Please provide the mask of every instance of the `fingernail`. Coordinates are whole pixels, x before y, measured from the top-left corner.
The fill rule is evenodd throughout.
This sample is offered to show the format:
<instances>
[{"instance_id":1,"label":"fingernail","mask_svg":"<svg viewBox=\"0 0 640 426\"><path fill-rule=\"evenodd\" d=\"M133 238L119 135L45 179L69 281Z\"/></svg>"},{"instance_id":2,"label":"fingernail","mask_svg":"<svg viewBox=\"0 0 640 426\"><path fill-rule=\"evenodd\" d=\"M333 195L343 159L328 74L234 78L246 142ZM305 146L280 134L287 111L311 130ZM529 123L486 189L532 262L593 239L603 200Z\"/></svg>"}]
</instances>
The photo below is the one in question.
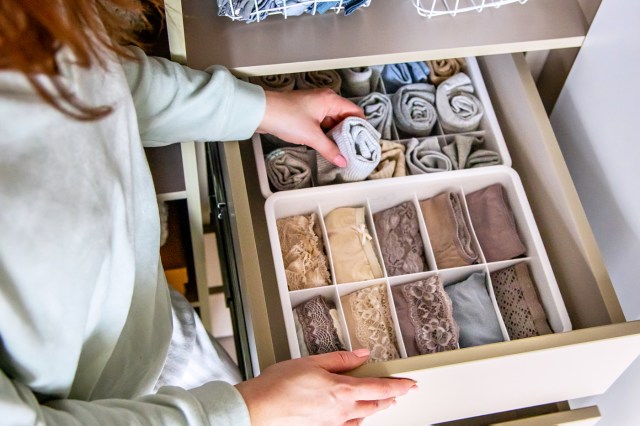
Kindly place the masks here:
<instances>
[{"instance_id":1,"label":"fingernail","mask_svg":"<svg viewBox=\"0 0 640 426\"><path fill-rule=\"evenodd\" d=\"M360 348L362 349L357 349L353 351L351 352L358 357L368 357L370 353L369 349L365 348Z\"/></svg>"},{"instance_id":2,"label":"fingernail","mask_svg":"<svg viewBox=\"0 0 640 426\"><path fill-rule=\"evenodd\" d=\"M391 403L392 405L396 405L397 404L397 400L395 399L393 399Z\"/></svg>"},{"instance_id":3,"label":"fingernail","mask_svg":"<svg viewBox=\"0 0 640 426\"><path fill-rule=\"evenodd\" d=\"M419 389L418 385L416 384L414 384L409 390L410 393L414 393L418 391Z\"/></svg>"},{"instance_id":4,"label":"fingernail","mask_svg":"<svg viewBox=\"0 0 640 426\"><path fill-rule=\"evenodd\" d=\"M333 162L336 166L341 167L345 167L347 166L347 162L345 158L341 155L339 154L334 158Z\"/></svg>"}]
</instances>

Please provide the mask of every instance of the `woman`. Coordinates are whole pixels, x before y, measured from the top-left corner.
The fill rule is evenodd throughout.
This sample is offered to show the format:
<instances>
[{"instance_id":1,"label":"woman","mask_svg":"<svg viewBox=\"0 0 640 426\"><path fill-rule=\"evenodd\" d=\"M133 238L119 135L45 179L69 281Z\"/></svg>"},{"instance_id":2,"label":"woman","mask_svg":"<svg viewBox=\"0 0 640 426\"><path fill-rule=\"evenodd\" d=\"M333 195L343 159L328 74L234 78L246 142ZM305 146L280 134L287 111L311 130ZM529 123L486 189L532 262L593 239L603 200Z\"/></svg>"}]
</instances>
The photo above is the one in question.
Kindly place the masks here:
<instances>
[{"instance_id":1,"label":"woman","mask_svg":"<svg viewBox=\"0 0 640 426\"><path fill-rule=\"evenodd\" d=\"M288 94L264 93L259 87L236 80L223 68L214 68L211 73L195 71L161 59L147 58L140 49L121 46L135 42L134 31L145 28L145 7L159 7L160 0L143 4L138 0L3 0L0 4L0 287L0 417L5 424L336 424L353 423L391 404L416 384L406 379L357 379L336 374L356 367L367 361L367 351L341 352L285 362L267 369L258 378L234 385L238 373L228 368L224 354L208 341L201 324L184 300L169 294L159 258L159 221L153 186L142 146L158 146L185 140L245 140L255 131L271 133L287 141L309 145L340 167L346 164L336 147L320 130L350 115L363 115L357 107L328 91L313 91Z\"/></svg>"}]
</instances>

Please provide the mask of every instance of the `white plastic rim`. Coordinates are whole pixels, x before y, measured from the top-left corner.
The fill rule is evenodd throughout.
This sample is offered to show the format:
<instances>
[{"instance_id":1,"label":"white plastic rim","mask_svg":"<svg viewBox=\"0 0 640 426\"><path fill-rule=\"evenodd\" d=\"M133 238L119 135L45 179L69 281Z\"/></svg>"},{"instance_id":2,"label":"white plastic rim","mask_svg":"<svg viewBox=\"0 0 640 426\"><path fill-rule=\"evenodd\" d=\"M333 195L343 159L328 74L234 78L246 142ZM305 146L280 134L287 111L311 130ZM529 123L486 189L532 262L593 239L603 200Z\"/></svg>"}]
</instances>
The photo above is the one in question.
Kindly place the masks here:
<instances>
[{"instance_id":1,"label":"white plastic rim","mask_svg":"<svg viewBox=\"0 0 640 426\"><path fill-rule=\"evenodd\" d=\"M493 107L477 61L475 57L465 57L466 66L463 70L471 79L477 96L484 108L484 114L479 127L478 131L484 131L484 148L497 152L501 159L501 164L510 167L512 163L508 150ZM260 136L256 133L252 138L253 147L261 192L264 198L270 197L273 193L270 186L266 172L265 157ZM381 81L378 87L385 93L384 86ZM337 186L352 185L350 183L346 184L332 185ZM441 135L445 139L450 136L449 134ZM452 171L444 173L457 173L460 171ZM301 189L295 191L305 191L308 189ZM394 179L405 179L403 178L391 178Z\"/></svg>"},{"instance_id":2,"label":"white plastic rim","mask_svg":"<svg viewBox=\"0 0 640 426\"><path fill-rule=\"evenodd\" d=\"M295 306L319 294L333 301L341 314L339 297L364 287L383 283L388 287L425 278L439 273L445 285L464 279L474 272L483 271L487 274L506 268L520 262L527 263L552 329L556 333L570 331L572 326L521 181L515 170L505 166L493 166L480 169L461 170L457 173L420 175L403 178L361 182L340 186L329 186L277 193L267 199L265 206L266 218L290 353L293 358L300 357L292 310ZM290 292L287 285L276 222L280 218L315 212L319 220L336 207L363 206L370 215L410 200L417 204L418 200L427 199L445 191L457 191L461 196L496 183L501 184L515 217L518 231L527 249L526 258L478 264L460 268L439 269L433 263L433 255L429 246L428 231L421 220L421 233L425 242L427 262L430 270L416 274L392 277L386 275L380 279L357 283L336 284L332 274L332 284L327 286ZM321 221L324 242L330 266L333 262L323 222ZM375 229L369 229L374 239L374 246L378 247ZM495 308L501 319L493 293L489 291ZM398 345L401 353L403 346L399 339Z\"/></svg>"},{"instance_id":3,"label":"white plastic rim","mask_svg":"<svg viewBox=\"0 0 640 426\"><path fill-rule=\"evenodd\" d=\"M439 16L448 15L455 17L459 13L471 12L474 11L479 13L488 8L498 8L502 6L516 3L523 4L529 0L412 0L417 10L419 15L430 18Z\"/></svg>"}]
</instances>

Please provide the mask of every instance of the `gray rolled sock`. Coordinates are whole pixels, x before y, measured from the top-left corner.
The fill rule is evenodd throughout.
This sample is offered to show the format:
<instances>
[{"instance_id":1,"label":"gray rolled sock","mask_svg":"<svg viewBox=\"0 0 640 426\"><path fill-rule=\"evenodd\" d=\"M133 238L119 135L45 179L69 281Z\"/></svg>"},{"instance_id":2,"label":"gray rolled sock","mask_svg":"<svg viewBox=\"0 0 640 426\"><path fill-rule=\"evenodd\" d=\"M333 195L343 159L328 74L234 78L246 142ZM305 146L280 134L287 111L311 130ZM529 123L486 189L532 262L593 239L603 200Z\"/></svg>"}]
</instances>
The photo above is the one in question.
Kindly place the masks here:
<instances>
[{"instance_id":1,"label":"gray rolled sock","mask_svg":"<svg viewBox=\"0 0 640 426\"><path fill-rule=\"evenodd\" d=\"M338 71L342 78L342 92L343 96L352 97L359 97L364 96L370 93L374 90L373 71L371 67L362 67L358 68L352 68L340 69Z\"/></svg>"},{"instance_id":2,"label":"gray rolled sock","mask_svg":"<svg viewBox=\"0 0 640 426\"><path fill-rule=\"evenodd\" d=\"M399 130L411 136L427 136L431 134L432 130L438 119L434 105L435 97L435 88L432 84L418 83L402 86L392 97L394 122Z\"/></svg>"},{"instance_id":3,"label":"gray rolled sock","mask_svg":"<svg viewBox=\"0 0 640 426\"><path fill-rule=\"evenodd\" d=\"M347 167L339 168L319 155L317 157L317 181L320 186L335 183L362 181L366 179L377 166L381 157L380 133L365 120L357 117L348 117L327 133L328 137L335 141L342 155L347 160Z\"/></svg>"},{"instance_id":4,"label":"gray rolled sock","mask_svg":"<svg viewBox=\"0 0 640 426\"><path fill-rule=\"evenodd\" d=\"M274 188L279 191L311 187L311 169L308 152L305 147L290 147L288 148L280 148L273 151L266 156L265 163L267 174L269 181Z\"/></svg>"},{"instance_id":5,"label":"gray rolled sock","mask_svg":"<svg viewBox=\"0 0 640 426\"><path fill-rule=\"evenodd\" d=\"M436 93L436 103L437 111L442 128L449 133L461 133L475 130L479 127L484 111L483 107L479 99L473 95L474 89L470 79L465 73L459 73L445 81L439 85Z\"/></svg>"},{"instance_id":6,"label":"gray rolled sock","mask_svg":"<svg viewBox=\"0 0 640 426\"><path fill-rule=\"evenodd\" d=\"M448 171L452 170L452 165L450 159L442 153L438 142L437 137L430 137L420 140L414 138L410 140L407 146L406 162L411 174L421 174Z\"/></svg>"},{"instance_id":7,"label":"gray rolled sock","mask_svg":"<svg viewBox=\"0 0 640 426\"><path fill-rule=\"evenodd\" d=\"M364 110L365 118L377 131L381 133L381 138L387 140L392 139L392 122L393 116L392 103L388 96L380 93L375 92L366 96L359 101L358 100L358 105Z\"/></svg>"}]
</instances>

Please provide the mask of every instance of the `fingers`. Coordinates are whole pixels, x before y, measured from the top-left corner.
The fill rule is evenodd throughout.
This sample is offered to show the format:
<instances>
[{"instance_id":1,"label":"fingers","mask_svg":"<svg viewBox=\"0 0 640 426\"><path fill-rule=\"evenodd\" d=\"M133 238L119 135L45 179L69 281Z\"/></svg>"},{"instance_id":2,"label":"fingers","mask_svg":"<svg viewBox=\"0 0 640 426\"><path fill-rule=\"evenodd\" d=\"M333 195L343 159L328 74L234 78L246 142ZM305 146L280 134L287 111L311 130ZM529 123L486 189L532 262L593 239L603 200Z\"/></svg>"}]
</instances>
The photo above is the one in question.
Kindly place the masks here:
<instances>
[{"instance_id":1,"label":"fingers","mask_svg":"<svg viewBox=\"0 0 640 426\"><path fill-rule=\"evenodd\" d=\"M360 419L354 419L350 420L345 423L344 422L344 426L358 426L362 424L364 420L363 418L358 418Z\"/></svg>"},{"instance_id":2,"label":"fingers","mask_svg":"<svg viewBox=\"0 0 640 426\"><path fill-rule=\"evenodd\" d=\"M412 388L417 387L416 382L410 379L388 378L358 378L346 376L340 376L343 382L350 386L350 397L356 400L379 400L398 397L406 394Z\"/></svg>"},{"instance_id":3,"label":"fingers","mask_svg":"<svg viewBox=\"0 0 640 426\"><path fill-rule=\"evenodd\" d=\"M318 131L313 134L311 138L307 141L306 145L314 149L327 160L339 167L346 167L347 163L345 158L341 154L336 144L323 133L322 133L318 127Z\"/></svg>"},{"instance_id":4,"label":"fingers","mask_svg":"<svg viewBox=\"0 0 640 426\"><path fill-rule=\"evenodd\" d=\"M364 118L364 112L361 107L349 100L334 94L331 98L330 102L331 102L327 115L331 119L335 120L335 122L339 122L346 118L351 116L355 116L360 118Z\"/></svg>"},{"instance_id":5,"label":"fingers","mask_svg":"<svg viewBox=\"0 0 640 426\"><path fill-rule=\"evenodd\" d=\"M308 359L320 367L332 373L337 373L351 370L365 363L368 360L369 350L357 350L352 352L346 351L333 352L319 355L315 355L307 358ZM354 398L354 400L361 399L368 399L366 398ZM375 398L367 398L370 399L377 399Z\"/></svg>"},{"instance_id":6,"label":"fingers","mask_svg":"<svg viewBox=\"0 0 640 426\"><path fill-rule=\"evenodd\" d=\"M396 403L396 398L388 398L383 400L363 401L357 401L355 408L350 414L359 419L367 417L374 414L379 411L386 409L390 407Z\"/></svg>"}]
</instances>

